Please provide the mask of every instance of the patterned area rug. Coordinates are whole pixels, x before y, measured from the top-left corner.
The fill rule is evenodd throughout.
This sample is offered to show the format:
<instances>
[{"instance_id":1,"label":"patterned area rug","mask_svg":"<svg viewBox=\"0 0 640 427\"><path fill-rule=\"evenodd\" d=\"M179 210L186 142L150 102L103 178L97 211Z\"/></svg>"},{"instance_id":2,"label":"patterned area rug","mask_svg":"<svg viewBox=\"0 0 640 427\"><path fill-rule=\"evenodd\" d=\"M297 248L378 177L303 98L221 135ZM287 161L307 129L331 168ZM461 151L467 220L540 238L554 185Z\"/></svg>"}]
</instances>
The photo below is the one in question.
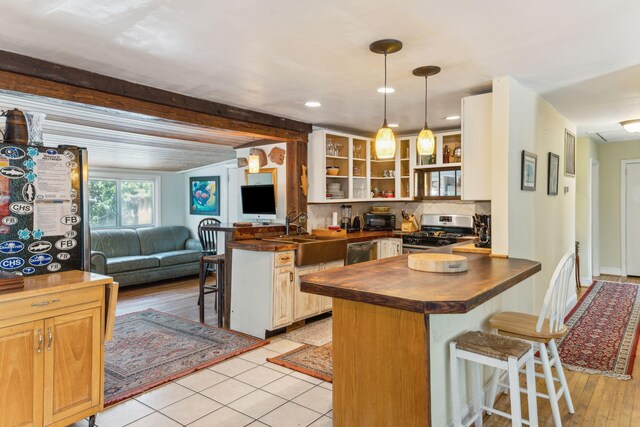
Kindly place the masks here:
<instances>
[{"instance_id":1,"label":"patterned area rug","mask_svg":"<svg viewBox=\"0 0 640 427\"><path fill-rule=\"evenodd\" d=\"M332 342L319 347L310 345L306 345L276 357L267 359L268 361L320 379L325 381L332 382Z\"/></svg>"},{"instance_id":2,"label":"patterned area rug","mask_svg":"<svg viewBox=\"0 0 640 427\"><path fill-rule=\"evenodd\" d=\"M332 341L332 318L328 317L308 324L300 328L286 334L284 338L294 341L315 346L322 346Z\"/></svg>"},{"instance_id":3,"label":"patterned area rug","mask_svg":"<svg viewBox=\"0 0 640 427\"><path fill-rule=\"evenodd\" d=\"M116 317L113 340L105 344L105 407L134 396L157 386L263 345L269 342L231 331L201 324L149 309Z\"/></svg>"},{"instance_id":4,"label":"patterned area rug","mask_svg":"<svg viewBox=\"0 0 640 427\"><path fill-rule=\"evenodd\" d=\"M567 318L568 333L558 343L560 357L565 367L572 370L593 374L599 374L619 379L627 380L631 378L638 338L640 319L640 286L635 284L597 281L589 289Z\"/></svg>"}]
</instances>

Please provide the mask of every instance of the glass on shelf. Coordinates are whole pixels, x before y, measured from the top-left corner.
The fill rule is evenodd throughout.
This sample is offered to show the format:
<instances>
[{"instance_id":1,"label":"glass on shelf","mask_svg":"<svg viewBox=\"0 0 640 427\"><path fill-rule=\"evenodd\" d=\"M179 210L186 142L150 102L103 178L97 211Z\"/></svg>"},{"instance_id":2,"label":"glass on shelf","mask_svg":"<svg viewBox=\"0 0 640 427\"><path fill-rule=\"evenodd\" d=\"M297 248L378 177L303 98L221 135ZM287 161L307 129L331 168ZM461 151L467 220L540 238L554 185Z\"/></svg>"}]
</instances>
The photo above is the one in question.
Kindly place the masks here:
<instances>
[{"instance_id":1,"label":"glass on shelf","mask_svg":"<svg viewBox=\"0 0 640 427\"><path fill-rule=\"evenodd\" d=\"M448 196L446 197L456 196L456 171L453 170L449 171L440 171L440 196Z\"/></svg>"}]
</instances>

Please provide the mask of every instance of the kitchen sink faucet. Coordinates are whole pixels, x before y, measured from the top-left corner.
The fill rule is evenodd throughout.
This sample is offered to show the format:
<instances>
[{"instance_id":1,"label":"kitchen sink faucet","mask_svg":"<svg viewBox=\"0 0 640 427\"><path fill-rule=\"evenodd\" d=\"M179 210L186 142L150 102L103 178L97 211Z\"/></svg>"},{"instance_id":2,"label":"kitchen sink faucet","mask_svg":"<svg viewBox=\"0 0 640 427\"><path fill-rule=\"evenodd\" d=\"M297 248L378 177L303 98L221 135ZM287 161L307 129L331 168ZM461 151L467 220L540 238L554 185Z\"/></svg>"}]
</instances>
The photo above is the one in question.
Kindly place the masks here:
<instances>
[{"instance_id":1,"label":"kitchen sink faucet","mask_svg":"<svg viewBox=\"0 0 640 427\"><path fill-rule=\"evenodd\" d=\"M285 235L290 235L289 229L290 225L295 225L297 228L297 234L300 234L301 229L305 230L305 227L299 224L293 224L297 221L300 223L305 223L307 218L307 214L303 212L293 218L290 216L295 215L295 211L293 211L285 216Z\"/></svg>"}]
</instances>

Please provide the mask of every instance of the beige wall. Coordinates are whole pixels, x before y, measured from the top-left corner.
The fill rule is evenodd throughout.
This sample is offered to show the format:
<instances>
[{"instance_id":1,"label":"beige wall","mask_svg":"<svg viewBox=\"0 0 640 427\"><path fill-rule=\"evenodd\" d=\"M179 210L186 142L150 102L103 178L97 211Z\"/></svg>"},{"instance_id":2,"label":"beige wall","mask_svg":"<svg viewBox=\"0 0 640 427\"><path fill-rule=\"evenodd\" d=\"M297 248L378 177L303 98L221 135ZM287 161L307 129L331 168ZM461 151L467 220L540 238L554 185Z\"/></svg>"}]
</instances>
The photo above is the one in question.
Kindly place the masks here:
<instances>
[{"instance_id":1,"label":"beige wall","mask_svg":"<svg viewBox=\"0 0 640 427\"><path fill-rule=\"evenodd\" d=\"M533 277L534 289L532 308L537 311L541 304L553 271L563 254L574 249L575 229L576 177L564 176L564 134L566 128L575 134L576 127L555 110L546 100L509 77L494 79L494 149L508 150L508 166L505 170L493 172L499 176L493 186L492 215L495 208L507 210L508 225L497 220L493 220L494 230L500 228L502 250L512 257L533 259L542 262L542 271ZM522 149L537 154L537 188L536 192L520 191L521 162ZM556 197L547 195L548 152L560 155L559 193ZM496 102L501 103L508 102L508 107L503 105L498 107L509 114L496 116ZM569 192L564 192L566 186Z\"/></svg>"},{"instance_id":2,"label":"beige wall","mask_svg":"<svg viewBox=\"0 0 640 427\"><path fill-rule=\"evenodd\" d=\"M592 254L592 237L591 233L592 215L592 185L591 170L593 161L598 161L598 144L588 137L581 137L577 139L576 158L576 239L580 244L580 274L582 285L590 285L593 277Z\"/></svg>"},{"instance_id":3,"label":"beige wall","mask_svg":"<svg viewBox=\"0 0 640 427\"><path fill-rule=\"evenodd\" d=\"M599 182L600 188L599 214L600 236L600 256L601 272L619 274L621 267L620 207L621 201L621 160L640 159L640 140L600 144L599 149L600 178Z\"/></svg>"}]
</instances>

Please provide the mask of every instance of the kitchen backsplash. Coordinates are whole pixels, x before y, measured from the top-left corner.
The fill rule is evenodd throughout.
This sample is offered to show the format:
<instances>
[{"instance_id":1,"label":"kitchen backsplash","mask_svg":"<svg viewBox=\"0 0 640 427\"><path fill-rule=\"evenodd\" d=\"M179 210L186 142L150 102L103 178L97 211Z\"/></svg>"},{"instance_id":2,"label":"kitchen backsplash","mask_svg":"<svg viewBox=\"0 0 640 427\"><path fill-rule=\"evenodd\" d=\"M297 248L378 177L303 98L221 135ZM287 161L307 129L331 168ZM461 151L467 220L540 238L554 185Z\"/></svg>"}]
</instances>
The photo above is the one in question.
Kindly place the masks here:
<instances>
[{"instance_id":1,"label":"kitchen backsplash","mask_svg":"<svg viewBox=\"0 0 640 427\"><path fill-rule=\"evenodd\" d=\"M411 202L379 202L367 202L351 203L353 215L361 215L364 213L369 212L372 206L390 206L391 210L390 212L396 215L396 228L400 228L402 219L401 210L405 210L408 214L415 214L419 222L420 215L424 213L431 214L459 214L463 215L484 214L491 214L491 202L455 201ZM341 203L331 204L309 204L307 212L308 216L307 224L310 232L312 228L324 228L331 223L333 213L337 212L340 218L340 209Z\"/></svg>"}]
</instances>

